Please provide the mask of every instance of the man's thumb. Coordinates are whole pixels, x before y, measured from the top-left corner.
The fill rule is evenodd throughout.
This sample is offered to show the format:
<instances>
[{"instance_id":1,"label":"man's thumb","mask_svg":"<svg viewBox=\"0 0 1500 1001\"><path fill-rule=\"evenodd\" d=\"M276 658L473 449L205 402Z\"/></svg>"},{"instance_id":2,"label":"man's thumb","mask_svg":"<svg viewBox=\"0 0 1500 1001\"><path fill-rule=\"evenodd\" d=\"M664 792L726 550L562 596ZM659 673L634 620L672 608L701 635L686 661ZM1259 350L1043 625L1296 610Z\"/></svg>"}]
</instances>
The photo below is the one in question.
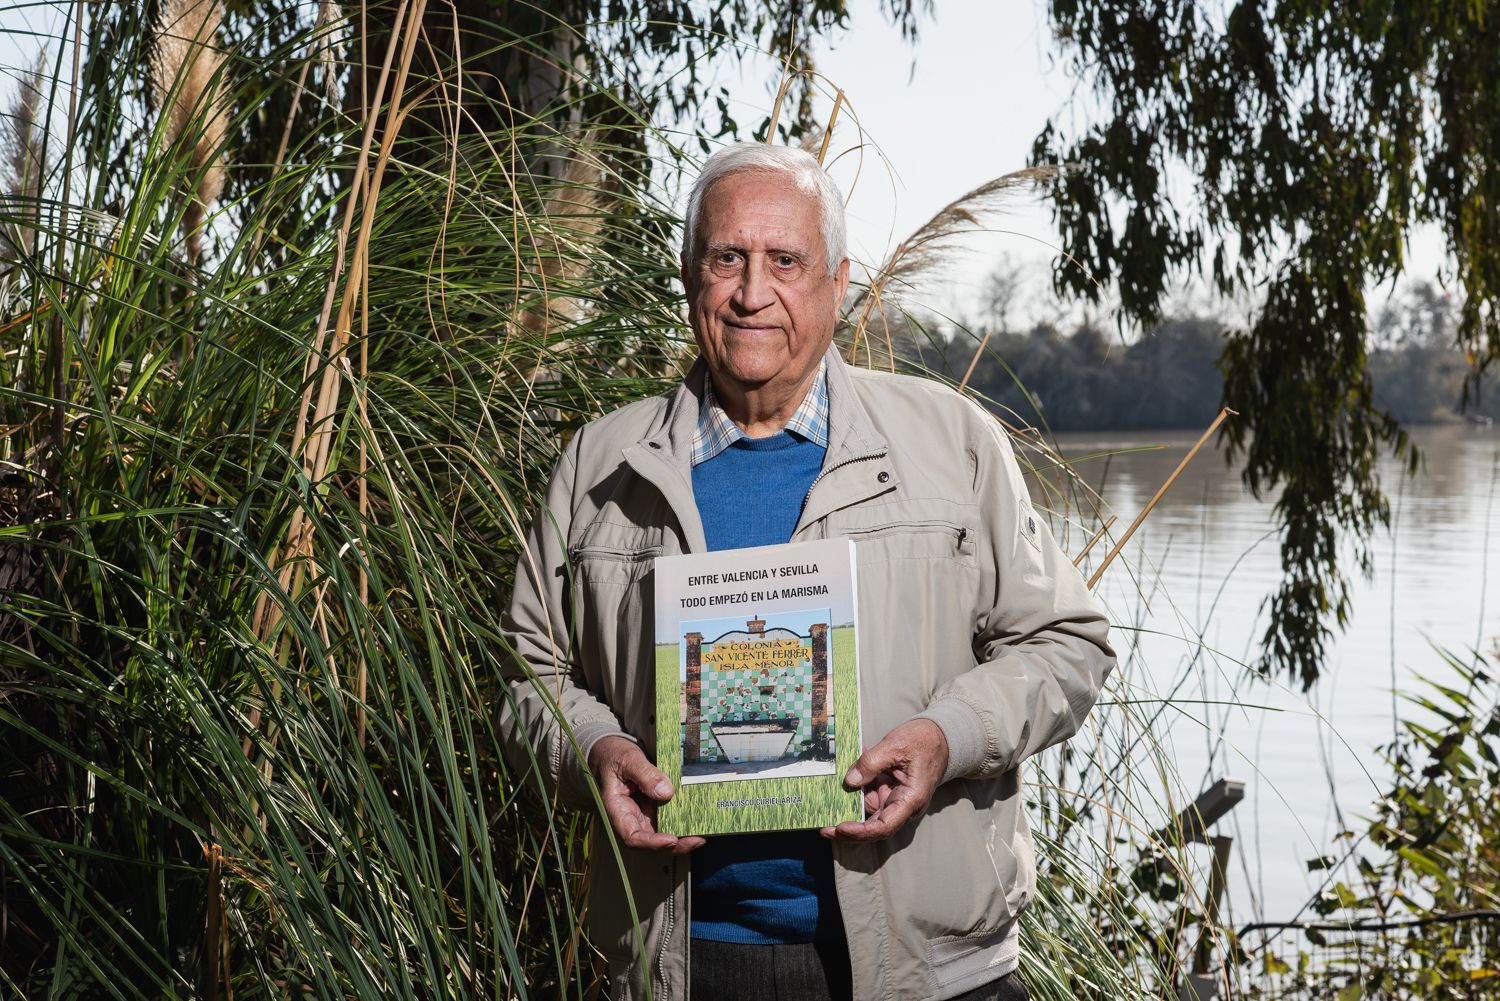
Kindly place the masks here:
<instances>
[{"instance_id":1,"label":"man's thumb","mask_svg":"<svg viewBox=\"0 0 1500 1001\"><path fill-rule=\"evenodd\" d=\"M623 770L627 779L648 795L659 801L667 801L673 794L673 787L666 775L654 766L642 755L636 755L626 762Z\"/></svg>"},{"instance_id":2,"label":"man's thumb","mask_svg":"<svg viewBox=\"0 0 1500 1001\"><path fill-rule=\"evenodd\" d=\"M852 788L860 788L887 768L890 763L882 743L865 750L846 775L845 784Z\"/></svg>"}]
</instances>

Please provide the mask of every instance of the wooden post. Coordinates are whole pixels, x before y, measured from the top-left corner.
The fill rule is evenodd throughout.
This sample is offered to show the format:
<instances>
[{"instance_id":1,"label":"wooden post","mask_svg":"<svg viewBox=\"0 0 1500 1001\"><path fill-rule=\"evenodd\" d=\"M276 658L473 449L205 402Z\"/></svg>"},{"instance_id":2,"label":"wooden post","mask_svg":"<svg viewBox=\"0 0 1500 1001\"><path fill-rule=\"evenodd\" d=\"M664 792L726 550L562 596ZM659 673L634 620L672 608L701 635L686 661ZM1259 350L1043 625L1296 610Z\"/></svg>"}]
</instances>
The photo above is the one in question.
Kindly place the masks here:
<instances>
[{"instance_id":1,"label":"wooden post","mask_svg":"<svg viewBox=\"0 0 1500 1001\"><path fill-rule=\"evenodd\" d=\"M697 632L688 632L684 637L686 647L686 685L685 689L686 715L683 755L684 764L699 763L701 754L700 746L702 721L701 648L703 636Z\"/></svg>"},{"instance_id":2,"label":"wooden post","mask_svg":"<svg viewBox=\"0 0 1500 1001\"><path fill-rule=\"evenodd\" d=\"M812 701L811 742L814 755L824 755L828 753L828 694L829 676L828 653L828 626L822 622L810 626L810 634L812 645Z\"/></svg>"}]
</instances>

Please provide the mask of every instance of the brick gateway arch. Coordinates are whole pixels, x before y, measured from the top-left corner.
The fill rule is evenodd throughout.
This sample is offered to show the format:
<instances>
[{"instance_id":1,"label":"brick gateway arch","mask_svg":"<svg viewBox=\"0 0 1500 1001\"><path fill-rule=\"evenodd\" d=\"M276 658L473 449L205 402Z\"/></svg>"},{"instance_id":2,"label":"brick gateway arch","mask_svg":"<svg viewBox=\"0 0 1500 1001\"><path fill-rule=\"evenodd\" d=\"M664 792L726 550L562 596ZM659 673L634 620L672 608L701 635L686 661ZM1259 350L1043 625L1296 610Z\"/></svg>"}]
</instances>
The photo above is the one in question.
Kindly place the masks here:
<instances>
[{"instance_id":1,"label":"brick gateway arch","mask_svg":"<svg viewBox=\"0 0 1500 1001\"><path fill-rule=\"evenodd\" d=\"M702 731L705 718L703 711L703 654L704 638L702 632L689 632L684 635L686 670L684 690L685 712L685 733L683 745L683 764L697 764L703 762ZM809 627L811 680L810 730L811 735L809 746L819 757L828 756L829 691L829 637L827 623L814 623ZM752 637L765 636L765 619L752 618L747 620L745 632Z\"/></svg>"}]
</instances>

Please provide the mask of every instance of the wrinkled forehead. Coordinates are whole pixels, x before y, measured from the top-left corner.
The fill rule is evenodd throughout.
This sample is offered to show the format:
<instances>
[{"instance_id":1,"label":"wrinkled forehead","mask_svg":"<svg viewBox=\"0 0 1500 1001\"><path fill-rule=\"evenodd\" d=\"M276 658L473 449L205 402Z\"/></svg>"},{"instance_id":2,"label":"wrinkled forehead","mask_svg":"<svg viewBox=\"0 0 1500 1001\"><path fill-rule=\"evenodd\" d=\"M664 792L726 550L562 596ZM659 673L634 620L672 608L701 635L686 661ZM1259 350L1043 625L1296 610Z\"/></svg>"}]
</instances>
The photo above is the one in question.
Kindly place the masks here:
<instances>
[{"instance_id":1,"label":"wrinkled forehead","mask_svg":"<svg viewBox=\"0 0 1500 1001\"><path fill-rule=\"evenodd\" d=\"M752 179L761 180L778 189L798 192L816 201L818 193L816 185L811 178L803 174L754 164L747 164L709 179L706 183L706 187L702 187L701 196L705 202L717 190L723 186Z\"/></svg>"},{"instance_id":2,"label":"wrinkled forehead","mask_svg":"<svg viewBox=\"0 0 1500 1001\"><path fill-rule=\"evenodd\" d=\"M792 175L766 170L744 170L717 179L703 192L700 217L696 220L699 239L714 239L726 229L778 229L786 236L796 231L807 243L821 246L823 237L821 204L816 190L809 190Z\"/></svg>"}]
</instances>

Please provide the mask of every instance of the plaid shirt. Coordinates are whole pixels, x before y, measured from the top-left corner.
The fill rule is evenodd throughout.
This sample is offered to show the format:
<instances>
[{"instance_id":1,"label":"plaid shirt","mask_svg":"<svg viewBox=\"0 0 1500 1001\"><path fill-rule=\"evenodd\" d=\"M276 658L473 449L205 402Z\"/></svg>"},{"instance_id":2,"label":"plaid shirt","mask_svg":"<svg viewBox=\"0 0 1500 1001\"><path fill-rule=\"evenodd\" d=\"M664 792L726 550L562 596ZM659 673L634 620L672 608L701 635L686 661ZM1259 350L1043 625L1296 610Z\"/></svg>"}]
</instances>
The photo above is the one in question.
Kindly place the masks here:
<instances>
[{"instance_id":1,"label":"plaid shirt","mask_svg":"<svg viewBox=\"0 0 1500 1001\"><path fill-rule=\"evenodd\" d=\"M705 373L704 393L697 429L693 442L691 461L694 466L713 458L745 435L717 402L711 380ZM826 373L827 362L820 363L816 378L803 401L783 429L827 448L829 441L829 412Z\"/></svg>"}]
</instances>

